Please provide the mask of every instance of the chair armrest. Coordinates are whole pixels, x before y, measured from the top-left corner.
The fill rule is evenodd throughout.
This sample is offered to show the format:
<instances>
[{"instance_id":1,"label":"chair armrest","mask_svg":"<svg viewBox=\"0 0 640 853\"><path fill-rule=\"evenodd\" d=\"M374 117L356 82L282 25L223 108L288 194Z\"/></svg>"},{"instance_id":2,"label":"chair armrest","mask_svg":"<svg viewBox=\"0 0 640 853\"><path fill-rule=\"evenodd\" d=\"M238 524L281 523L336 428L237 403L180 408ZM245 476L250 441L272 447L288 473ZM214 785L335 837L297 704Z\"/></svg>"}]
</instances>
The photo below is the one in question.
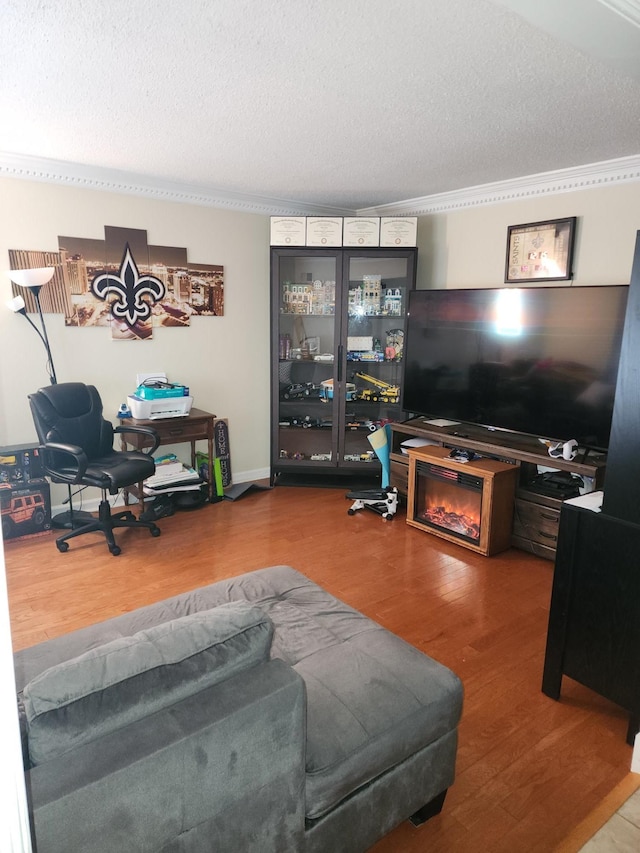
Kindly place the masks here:
<instances>
[{"instance_id":1,"label":"chair armrest","mask_svg":"<svg viewBox=\"0 0 640 853\"><path fill-rule=\"evenodd\" d=\"M147 449L140 450L148 455L152 455L160 444L160 436L155 429L148 427L142 427L122 425L114 428L114 434L121 434L132 433L140 435L148 435L152 440L152 445Z\"/></svg>"},{"instance_id":2,"label":"chair armrest","mask_svg":"<svg viewBox=\"0 0 640 853\"><path fill-rule=\"evenodd\" d=\"M47 442L39 448L42 452L43 462L46 472L57 480L71 484L80 484L86 470L89 460L82 448L77 445L55 442ZM50 453L62 453L73 458L76 466L76 470L67 472L50 464Z\"/></svg>"}]
</instances>

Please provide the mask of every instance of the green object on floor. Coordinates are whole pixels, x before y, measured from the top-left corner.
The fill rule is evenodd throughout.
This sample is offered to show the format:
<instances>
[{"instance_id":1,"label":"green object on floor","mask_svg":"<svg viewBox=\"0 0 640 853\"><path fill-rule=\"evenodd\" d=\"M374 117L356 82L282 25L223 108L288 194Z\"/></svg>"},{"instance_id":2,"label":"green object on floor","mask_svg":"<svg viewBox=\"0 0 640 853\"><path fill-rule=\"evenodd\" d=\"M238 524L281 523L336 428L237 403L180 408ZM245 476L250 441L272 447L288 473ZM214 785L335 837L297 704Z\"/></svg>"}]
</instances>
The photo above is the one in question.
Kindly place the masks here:
<instances>
[{"instance_id":1,"label":"green object on floor","mask_svg":"<svg viewBox=\"0 0 640 853\"><path fill-rule=\"evenodd\" d=\"M224 494L224 490L222 477L221 462L217 456L213 461L214 473L214 480L216 495L222 497Z\"/></svg>"}]
</instances>

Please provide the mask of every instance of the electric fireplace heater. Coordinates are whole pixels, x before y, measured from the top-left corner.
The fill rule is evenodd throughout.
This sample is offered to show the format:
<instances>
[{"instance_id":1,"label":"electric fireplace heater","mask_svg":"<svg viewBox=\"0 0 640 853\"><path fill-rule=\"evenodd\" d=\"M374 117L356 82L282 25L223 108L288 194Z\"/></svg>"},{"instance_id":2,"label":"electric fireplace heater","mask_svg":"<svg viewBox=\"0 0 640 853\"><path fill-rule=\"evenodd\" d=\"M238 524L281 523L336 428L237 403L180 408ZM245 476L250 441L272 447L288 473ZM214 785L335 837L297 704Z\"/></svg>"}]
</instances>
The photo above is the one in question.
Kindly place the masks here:
<instances>
[{"instance_id":1,"label":"electric fireplace heater","mask_svg":"<svg viewBox=\"0 0 640 853\"><path fill-rule=\"evenodd\" d=\"M463 463L451 458L449 448L429 447L409 451L410 460L407 523L415 527L488 556L510 547L515 489L518 470L516 465L483 458Z\"/></svg>"},{"instance_id":2,"label":"electric fireplace heater","mask_svg":"<svg viewBox=\"0 0 640 853\"><path fill-rule=\"evenodd\" d=\"M425 462L416 462L416 485L417 493L415 511L416 519L434 528L443 530L474 544L478 544L480 537L482 506L482 478Z\"/></svg>"}]
</instances>

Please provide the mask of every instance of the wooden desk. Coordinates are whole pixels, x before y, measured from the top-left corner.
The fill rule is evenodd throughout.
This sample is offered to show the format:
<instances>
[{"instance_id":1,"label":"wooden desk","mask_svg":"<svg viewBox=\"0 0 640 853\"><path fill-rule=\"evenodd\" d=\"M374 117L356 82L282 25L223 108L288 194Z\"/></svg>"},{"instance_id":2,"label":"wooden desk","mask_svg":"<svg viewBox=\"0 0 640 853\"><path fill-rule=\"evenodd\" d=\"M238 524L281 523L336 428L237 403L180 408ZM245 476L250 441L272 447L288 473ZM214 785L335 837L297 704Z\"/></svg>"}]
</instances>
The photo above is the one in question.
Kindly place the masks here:
<instances>
[{"instance_id":1,"label":"wooden desk","mask_svg":"<svg viewBox=\"0 0 640 853\"><path fill-rule=\"evenodd\" d=\"M193 407L188 415L183 417L156 419L140 419L130 418L121 420L122 426L141 426L153 428L158 434L160 438L159 446L187 442L191 443L191 466L196 468L196 450L195 445L198 440L206 440L208 444L208 459L209 481L208 485L209 499L213 499L214 443L214 422L216 415ZM147 437L133 433L121 433L121 445L124 450L129 445L139 450L151 445L151 441ZM140 482L138 489L142 511L144 509L145 496ZM129 498L125 489L125 502Z\"/></svg>"}]
</instances>

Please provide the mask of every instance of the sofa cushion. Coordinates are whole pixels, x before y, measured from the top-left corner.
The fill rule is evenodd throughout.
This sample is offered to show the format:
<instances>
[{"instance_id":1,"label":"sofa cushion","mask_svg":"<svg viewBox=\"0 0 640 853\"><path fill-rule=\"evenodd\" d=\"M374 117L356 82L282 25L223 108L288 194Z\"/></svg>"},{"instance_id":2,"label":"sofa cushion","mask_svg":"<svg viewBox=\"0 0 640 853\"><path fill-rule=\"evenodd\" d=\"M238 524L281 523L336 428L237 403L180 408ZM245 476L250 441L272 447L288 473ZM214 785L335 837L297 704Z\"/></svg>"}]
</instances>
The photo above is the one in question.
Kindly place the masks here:
<instances>
[{"instance_id":1,"label":"sofa cushion","mask_svg":"<svg viewBox=\"0 0 640 853\"><path fill-rule=\"evenodd\" d=\"M33 766L145 717L268 659L273 631L272 623L262 610L244 601L238 601L169 621L127 637L118 638L69 660L56 664L33 678L23 689L30 762Z\"/></svg>"},{"instance_id":2,"label":"sofa cushion","mask_svg":"<svg viewBox=\"0 0 640 853\"><path fill-rule=\"evenodd\" d=\"M275 627L271 655L289 662L305 681L307 693L306 815L311 820L322 816L349 795L420 750L455 731L461 715L463 692L460 679L448 669L335 597L290 567L279 566L252 572L205 589L208 596L214 590L233 599L240 597L260 606L271 618Z\"/></svg>"},{"instance_id":3,"label":"sofa cushion","mask_svg":"<svg viewBox=\"0 0 640 853\"><path fill-rule=\"evenodd\" d=\"M331 594L290 566L274 566L233 577L168 600L135 614L136 621L162 618L162 612L185 613L231 601L248 601L264 610L275 626L270 656L287 661L304 679L307 693L306 818L320 818L354 791L457 728L462 708L462 683L454 673Z\"/></svg>"},{"instance_id":4,"label":"sofa cushion","mask_svg":"<svg viewBox=\"0 0 640 853\"><path fill-rule=\"evenodd\" d=\"M303 660L294 668L305 680L308 695L306 815L309 819L319 818L355 791L437 741L455 731L461 715L462 690L460 681L452 672L393 635L379 630L346 641L337 647L330 647Z\"/></svg>"}]
</instances>

